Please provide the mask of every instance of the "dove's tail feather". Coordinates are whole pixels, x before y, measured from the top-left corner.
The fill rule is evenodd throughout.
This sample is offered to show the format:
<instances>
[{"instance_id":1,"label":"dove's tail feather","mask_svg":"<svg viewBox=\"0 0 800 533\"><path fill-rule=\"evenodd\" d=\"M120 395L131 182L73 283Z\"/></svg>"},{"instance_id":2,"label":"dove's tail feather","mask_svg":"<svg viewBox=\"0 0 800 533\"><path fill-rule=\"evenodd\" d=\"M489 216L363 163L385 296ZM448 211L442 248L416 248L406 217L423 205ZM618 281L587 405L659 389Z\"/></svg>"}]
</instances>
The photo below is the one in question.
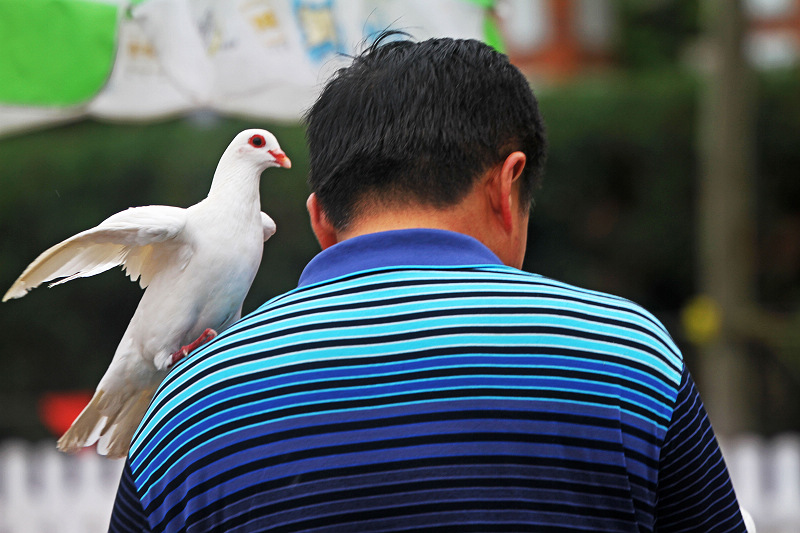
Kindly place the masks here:
<instances>
[{"instance_id":1,"label":"dove's tail feather","mask_svg":"<svg viewBox=\"0 0 800 533\"><path fill-rule=\"evenodd\" d=\"M65 433L59 440L57 444L59 450L66 452L76 452L82 448L95 443L107 426L108 418L102 414L98 406L101 401L104 394L103 390L98 389L89 403L83 410Z\"/></svg>"},{"instance_id":2,"label":"dove's tail feather","mask_svg":"<svg viewBox=\"0 0 800 533\"><path fill-rule=\"evenodd\" d=\"M64 435L59 440L57 446L60 451L72 453L98 442L97 452L112 458L124 458L128 453L133 435L143 417L155 391L155 387L137 390L130 394L119 393L115 394L107 394L103 389L98 389L91 400Z\"/></svg>"}]
</instances>

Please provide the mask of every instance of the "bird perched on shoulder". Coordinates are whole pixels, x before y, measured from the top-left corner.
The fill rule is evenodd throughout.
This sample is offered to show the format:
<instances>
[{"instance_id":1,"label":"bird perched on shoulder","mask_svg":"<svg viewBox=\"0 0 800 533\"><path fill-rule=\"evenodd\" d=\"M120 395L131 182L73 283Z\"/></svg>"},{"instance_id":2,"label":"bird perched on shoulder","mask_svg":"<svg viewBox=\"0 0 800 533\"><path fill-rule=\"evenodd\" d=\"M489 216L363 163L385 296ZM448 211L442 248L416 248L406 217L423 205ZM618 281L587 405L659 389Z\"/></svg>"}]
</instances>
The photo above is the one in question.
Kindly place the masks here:
<instances>
[{"instance_id":1,"label":"bird perched on shoulder","mask_svg":"<svg viewBox=\"0 0 800 533\"><path fill-rule=\"evenodd\" d=\"M77 234L48 249L29 265L3 297L3 301L21 297L44 281L57 280L51 286L77 278L90 276L120 265L132 279L146 289L108 368L89 403L58 442L59 450L72 452L98 441L98 452L113 457L123 457L157 387L173 364L240 318L243 302L260 264L264 243L276 230L275 222L260 209L259 177L269 167L291 168L291 163L271 133L261 129L249 129L238 134L224 152L216 169L208 196L200 202L187 208L154 205L130 208L110 217L95 227Z\"/></svg>"}]
</instances>

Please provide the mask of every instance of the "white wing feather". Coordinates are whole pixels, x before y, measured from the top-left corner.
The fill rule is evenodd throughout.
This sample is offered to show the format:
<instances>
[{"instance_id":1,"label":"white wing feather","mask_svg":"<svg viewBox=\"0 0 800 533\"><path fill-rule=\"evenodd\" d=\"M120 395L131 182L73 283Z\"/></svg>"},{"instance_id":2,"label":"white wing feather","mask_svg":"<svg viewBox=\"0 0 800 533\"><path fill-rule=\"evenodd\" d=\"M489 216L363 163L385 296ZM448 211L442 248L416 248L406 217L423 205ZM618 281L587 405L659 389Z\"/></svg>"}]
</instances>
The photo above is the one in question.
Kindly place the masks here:
<instances>
[{"instance_id":1,"label":"white wing feather","mask_svg":"<svg viewBox=\"0 0 800 533\"><path fill-rule=\"evenodd\" d=\"M3 297L3 301L20 297L43 282L61 278L50 286L77 278L95 275L121 264L133 281L141 277L140 285L146 287L156 269L148 266L149 260L161 243L171 243L177 246L178 259L185 264L191 256L191 247L177 238L186 224L186 209L167 206L145 206L127 209L110 217L95 227L80 233L48 249L29 265Z\"/></svg>"}]
</instances>

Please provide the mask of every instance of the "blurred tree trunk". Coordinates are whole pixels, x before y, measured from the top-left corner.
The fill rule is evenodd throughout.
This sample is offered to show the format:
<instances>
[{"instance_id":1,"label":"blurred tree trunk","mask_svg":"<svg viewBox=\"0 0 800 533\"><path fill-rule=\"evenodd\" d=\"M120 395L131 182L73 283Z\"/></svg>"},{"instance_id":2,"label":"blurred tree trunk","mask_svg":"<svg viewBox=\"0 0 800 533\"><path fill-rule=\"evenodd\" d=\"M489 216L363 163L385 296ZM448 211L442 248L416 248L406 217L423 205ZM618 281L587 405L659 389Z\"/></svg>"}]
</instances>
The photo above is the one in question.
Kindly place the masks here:
<instances>
[{"instance_id":1,"label":"blurred tree trunk","mask_svg":"<svg viewBox=\"0 0 800 533\"><path fill-rule=\"evenodd\" d=\"M754 306L756 277L755 272L755 209L753 121L754 114L753 81L744 56L745 17L741 0L705 0L706 34L710 57L710 63L700 108L699 129L701 171L699 193L698 233L699 259L697 278L699 290L717 304L721 314L721 333L702 348L699 380L703 397L716 431L724 436L753 429L754 413L752 378L739 325L746 321Z\"/></svg>"}]
</instances>

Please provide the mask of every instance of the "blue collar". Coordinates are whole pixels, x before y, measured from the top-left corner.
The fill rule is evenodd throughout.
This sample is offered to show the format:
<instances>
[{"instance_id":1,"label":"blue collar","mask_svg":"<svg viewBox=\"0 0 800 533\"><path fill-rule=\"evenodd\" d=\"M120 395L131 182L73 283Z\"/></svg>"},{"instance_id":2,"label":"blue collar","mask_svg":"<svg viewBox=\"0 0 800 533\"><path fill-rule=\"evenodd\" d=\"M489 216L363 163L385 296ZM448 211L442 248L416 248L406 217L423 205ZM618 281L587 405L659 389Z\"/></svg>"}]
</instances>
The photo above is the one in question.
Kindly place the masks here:
<instances>
[{"instance_id":1,"label":"blue collar","mask_svg":"<svg viewBox=\"0 0 800 533\"><path fill-rule=\"evenodd\" d=\"M311 260L302 273L298 285L300 287L350 274L356 272L379 268L401 266L451 266L474 265L501 265L502 263L494 253L474 238L455 232L433 229L404 229L363 235L343 241L321 252Z\"/></svg>"}]
</instances>

